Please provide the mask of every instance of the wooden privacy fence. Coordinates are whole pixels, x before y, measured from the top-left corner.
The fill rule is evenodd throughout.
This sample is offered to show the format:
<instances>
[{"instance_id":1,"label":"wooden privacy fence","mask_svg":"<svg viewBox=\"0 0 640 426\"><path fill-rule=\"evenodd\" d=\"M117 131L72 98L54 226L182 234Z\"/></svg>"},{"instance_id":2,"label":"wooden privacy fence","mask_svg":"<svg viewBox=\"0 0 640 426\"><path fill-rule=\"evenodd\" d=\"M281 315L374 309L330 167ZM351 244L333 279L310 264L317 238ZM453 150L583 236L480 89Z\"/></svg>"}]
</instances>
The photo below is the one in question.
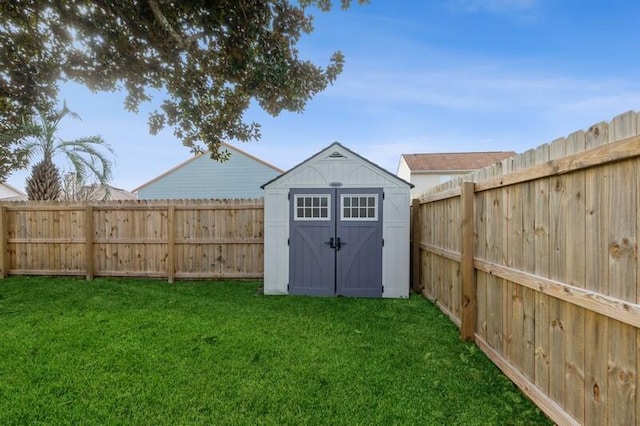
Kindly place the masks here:
<instances>
[{"instance_id":1,"label":"wooden privacy fence","mask_svg":"<svg viewBox=\"0 0 640 426\"><path fill-rule=\"evenodd\" d=\"M640 362L640 271L637 242L640 232L640 119L637 113L630 112L614 118L610 123L599 123L585 132L580 131L436 188L413 201L413 286L438 305L459 327L463 338L472 340L542 409L558 424L631 425L640 424L639 366Z\"/></svg>"},{"instance_id":2,"label":"wooden privacy fence","mask_svg":"<svg viewBox=\"0 0 640 426\"><path fill-rule=\"evenodd\" d=\"M0 204L0 278L10 275L81 275L89 280L96 276L123 276L162 277L172 282L177 278L261 278L263 274L263 203L261 199L246 200L201 200L133 201L65 204L36 202Z\"/></svg>"}]
</instances>

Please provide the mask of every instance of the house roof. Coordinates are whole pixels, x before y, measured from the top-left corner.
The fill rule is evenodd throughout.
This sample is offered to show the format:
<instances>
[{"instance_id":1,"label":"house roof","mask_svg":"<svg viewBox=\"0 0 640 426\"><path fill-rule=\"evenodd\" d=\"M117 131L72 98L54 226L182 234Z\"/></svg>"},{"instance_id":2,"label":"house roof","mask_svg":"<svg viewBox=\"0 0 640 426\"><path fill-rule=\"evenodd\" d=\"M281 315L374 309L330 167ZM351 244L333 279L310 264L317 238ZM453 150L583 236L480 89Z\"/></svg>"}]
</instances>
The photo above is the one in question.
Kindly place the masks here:
<instances>
[{"instance_id":1,"label":"house roof","mask_svg":"<svg viewBox=\"0 0 640 426\"><path fill-rule=\"evenodd\" d=\"M0 202L15 201L27 201L28 199L27 195L15 195L17 196L13 196L2 198L0 198Z\"/></svg>"},{"instance_id":2,"label":"house roof","mask_svg":"<svg viewBox=\"0 0 640 426\"><path fill-rule=\"evenodd\" d=\"M261 188L264 189L268 185L276 181L289 174L317 156L330 151L335 147L339 147L359 159L369 164L388 176L395 180L403 183L407 185L412 189L415 185L391 173L385 169L365 158L354 152L338 142L334 142L325 148L319 151L290 169L262 185Z\"/></svg>"},{"instance_id":3,"label":"house roof","mask_svg":"<svg viewBox=\"0 0 640 426\"><path fill-rule=\"evenodd\" d=\"M109 195L108 200L136 200L136 196L131 192L110 185L106 185L109 190ZM100 185L99 187L92 185L89 189L94 191L93 198L99 200L103 199L106 193L105 186Z\"/></svg>"},{"instance_id":4,"label":"house roof","mask_svg":"<svg viewBox=\"0 0 640 426\"><path fill-rule=\"evenodd\" d=\"M121 188L117 188L109 185L110 189L110 199L115 200L135 200L136 198L135 194L132 193Z\"/></svg>"},{"instance_id":5,"label":"house roof","mask_svg":"<svg viewBox=\"0 0 640 426\"><path fill-rule=\"evenodd\" d=\"M410 154L402 154L401 156L405 161L410 170L414 172L427 171L427 172L446 171L470 171L482 168L516 155L514 151L497 151L495 152L473 152L451 153L432 153Z\"/></svg>"},{"instance_id":6,"label":"house roof","mask_svg":"<svg viewBox=\"0 0 640 426\"><path fill-rule=\"evenodd\" d=\"M9 184L5 182L0 182L0 186L1 185L16 193L18 195L26 195L24 192Z\"/></svg>"},{"instance_id":7,"label":"house roof","mask_svg":"<svg viewBox=\"0 0 640 426\"><path fill-rule=\"evenodd\" d=\"M150 185L182 168L204 155L208 155L210 151L205 151L205 152L198 154L183 162L170 169L156 177L134 189L130 192L134 193ZM283 173L284 171L246 152L235 147L225 143L221 143L221 148L234 152L249 158L270 168L279 173Z\"/></svg>"},{"instance_id":8,"label":"house roof","mask_svg":"<svg viewBox=\"0 0 640 426\"><path fill-rule=\"evenodd\" d=\"M0 201L23 201L29 199L25 193L11 185L5 182L0 182L0 187L4 187L4 188L9 190L9 193L13 193L13 195L9 195L1 196L0 194ZM0 191L1 193L5 191Z\"/></svg>"}]
</instances>

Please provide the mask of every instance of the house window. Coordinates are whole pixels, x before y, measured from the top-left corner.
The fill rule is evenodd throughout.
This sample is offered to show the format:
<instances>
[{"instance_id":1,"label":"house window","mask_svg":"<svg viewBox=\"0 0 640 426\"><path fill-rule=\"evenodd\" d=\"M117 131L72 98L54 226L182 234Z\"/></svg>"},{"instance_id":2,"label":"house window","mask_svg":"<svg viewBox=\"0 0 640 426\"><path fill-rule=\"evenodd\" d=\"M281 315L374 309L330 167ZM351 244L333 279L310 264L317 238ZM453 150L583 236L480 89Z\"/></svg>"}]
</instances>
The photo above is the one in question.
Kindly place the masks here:
<instances>
[{"instance_id":1,"label":"house window","mask_svg":"<svg viewBox=\"0 0 640 426\"><path fill-rule=\"evenodd\" d=\"M328 194L313 195L301 194L297 194L295 197L295 220L330 220L330 195Z\"/></svg>"},{"instance_id":2,"label":"house window","mask_svg":"<svg viewBox=\"0 0 640 426\"><path fill-rule=\"evenodd\" d=\"M341 196L341 220L348 221L378 221L378 194L355 194L341 195Z\"/></svg>"}]
</instances>

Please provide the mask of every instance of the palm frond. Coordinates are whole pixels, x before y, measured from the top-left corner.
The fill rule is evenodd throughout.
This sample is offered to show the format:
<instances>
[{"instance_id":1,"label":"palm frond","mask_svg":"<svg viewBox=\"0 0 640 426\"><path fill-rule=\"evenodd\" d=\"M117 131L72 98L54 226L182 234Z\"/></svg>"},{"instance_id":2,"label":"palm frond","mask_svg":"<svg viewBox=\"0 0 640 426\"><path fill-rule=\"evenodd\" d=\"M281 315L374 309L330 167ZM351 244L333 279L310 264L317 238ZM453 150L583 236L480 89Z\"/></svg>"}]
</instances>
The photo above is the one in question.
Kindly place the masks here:
<instances>
[{"instance_id":1,"label":"palm frond","mask_svg":"<svg viewBox=\"0 0 640 426\"><path fill-rule=\"evenodd\" d=\"M70 110L64 100L62 109L50 113L39 110L33 119L23 121L21 131L14 135L2 135L2 137L13 137L20 142L23 148L28 153L31 163L36 158L42 156L44 160L52 160L56 155L67 159L71 164L74 174L81 180L94 178L102 185L107 185L112 177L112 171L114 164L112 159L115 155L115 151L111 147L101 136L84 137L71 140L63 140L57 136L61 120L68 116L73 118L80 119L78 114Z\"/></svg>"},{"instance_id":2,"label":"palm frond","mask_svg":"<svg viewBox=\"0 0 640 426\"><path fill-rule=\"evenodd\" d=\"M112 176L113 161L109 159L103 150L105 150L110 154L114 154L113 150L100 136L93 136L66 141L61 141L58 147L60 151L64 153L65 157L69 159L77 175L82 178L96 178L100 184L104 185L109 182Z\"/></svg>"}]
</instances>

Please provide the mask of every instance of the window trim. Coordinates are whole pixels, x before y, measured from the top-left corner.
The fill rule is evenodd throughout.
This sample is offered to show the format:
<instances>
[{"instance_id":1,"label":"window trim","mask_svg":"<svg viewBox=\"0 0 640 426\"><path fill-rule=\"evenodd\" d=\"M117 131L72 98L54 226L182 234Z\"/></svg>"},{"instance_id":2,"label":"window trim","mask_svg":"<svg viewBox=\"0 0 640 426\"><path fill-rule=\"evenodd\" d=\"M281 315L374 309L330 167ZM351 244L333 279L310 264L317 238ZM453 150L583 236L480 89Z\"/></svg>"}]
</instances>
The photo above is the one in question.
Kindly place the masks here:
<instances>
[{"instance_id":1,"label":"window trim","mask_svg":"<svg viewBox=\"0 0 640 426\"><path fill-rule=\"evenodd\" d=\"M367 221L372 222L379 221L379 199L378 194L364 193L361 194L357 193L345 193L340 195L340 221ZM344 205L344 201L346 197L351 198L358 198L363 197L370 198L374 198L374 217L359 217L355 218L351 217L344 217L344 211L345 207ZM367 209L372 208L367 205ZM352 208L352 206L347 208Z\"/></svg>"},{"instance_id":2,"label":"window trim","mask_svg":"<svg viewBox=\"0 0 640 426\"><path fill-rule=\"evenodd\" d=\"M293 221L331 221L331 194L327 193L317 193L313 194L305 193L299 194L294 194L293 207ZM318 198L320 199L324 197L327 201L327 217L302 217L298 216L298 199L312 198ZM317 208L321 209L324 207L320 206Z\"/></svg>"}]
</instances>

